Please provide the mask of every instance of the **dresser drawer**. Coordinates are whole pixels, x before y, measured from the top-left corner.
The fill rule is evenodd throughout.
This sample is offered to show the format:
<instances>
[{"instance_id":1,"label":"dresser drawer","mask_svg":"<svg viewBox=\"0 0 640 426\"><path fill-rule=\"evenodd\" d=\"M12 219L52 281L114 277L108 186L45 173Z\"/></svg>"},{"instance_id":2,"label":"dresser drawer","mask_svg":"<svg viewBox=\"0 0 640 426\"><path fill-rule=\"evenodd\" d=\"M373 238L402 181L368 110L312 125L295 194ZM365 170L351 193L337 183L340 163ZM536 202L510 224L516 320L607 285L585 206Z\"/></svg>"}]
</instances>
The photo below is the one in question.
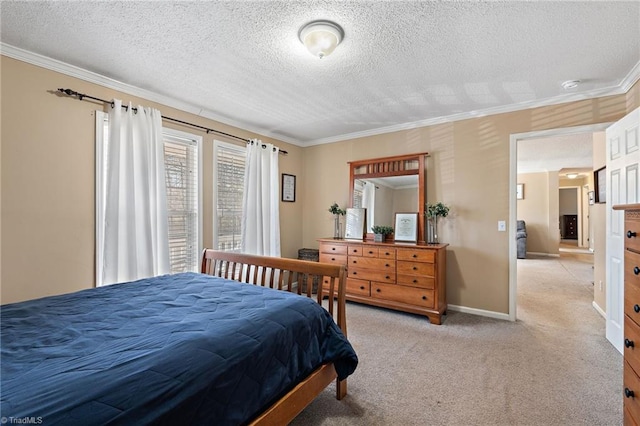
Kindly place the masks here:
<instances>
[{"instance_id":1,"label":"dresser drawer","mask_svg":"<svg viewBox=\"0 0 640 426\"><path fill-rule=\"evenodd\" d=\"M347 265L347 257L346 255L327 253L320 253L319 257L319 261L322 263L329 263L343 265Z\"/></svg>"},{"instance_id":2,"label":"dresser drawer","mask_svg":"<svg viewBox=\"0 0 640 426\"><path fill-rule=\"evenodd\" d=\"M634 419L640 419L640 380L628 362L625 360L624 364L623 393L623 403L624 407ZM633 396L631 396L631 392L633 392Z\"/></svg>"},{"instance_id":3,"label":"dresser drawer","mask_svg":"<svg viewBox=\"0 0 640 426\"><path fill-rule=\"evenodd\" d=\"M397 261L397 270L398 274L415 275L421 275L434 276L435 270L435 265L432 263L424 263L404 261Z\"/></svg>"},{"instance_id":4,"label":"dresser drawer","mask_svg":"<svg viewBox=\"0 0 640 426\"><path fill-rule=\"evenodd\" d=\"M640 326L637 324L626 315L624 316L624 344L623 348L624 358L636 372L640 372ZM638 397L640 398L640 388Z\"/></svg>"},{"instance_id":5,"label":"dresser drawer","mask_svg":"<svg viewBox=\"0 0 640 426\"><path fill-rule=\"evenodd\" d=\"M350 245L348 246L348 250L347 252L349 256L362 256L363 248L363 246L361 245Z\"/></svg>"},{"instance_id":6,"label":"dresser drawer","mask_svg":"<svg viewBox=\"0 0 640 426\"><path fill-rule=\"evenodd\" d=\"M346 255L347 253L347 245L343 244L342 244L321 243L319 248L321 253L328 253Z\"/></svg>"},{"instance_id":7,"label":"dresser drawer","mask_svg":"<svg viewBox=\"0 0 640 426\"><path fill-rule=\"evenodd\" d=\"M384 273L384 271L378 271L349 265L348 268L348 278L364 280L384 282L387 283L395 283L396 276L394 271L389 271L388 273Z\"/></svg>"},{"instance_id":8,"label":"dresser drawer","mask_svg":"<svg viewBox=\"0 0 640 426\"><path fill-rule=\"evenodd\" d=\"M640 288L636 285L625 281L624 288L624 309L625 315L629 316L632 320L638 324L640 324Z\"/></svg>"},{"instance_id":9,"label":"dresser drawer","mask_svg":"<svg viewBox=\"0 0 640 426\"><path fill-rule=\"evenodd\" d=\"M370 246L363 246L362 252L362 256L372 258L377 258L379 253L379 251L378 247Z\"/></svg>"},{"instance_id":10,"label":"dresser drawer","mask_svg":"<svg viewBox=\"0 0 640 426\"><path fill-rule=\"evenodd\" d=\"M630 248L635 251L640 252L640 220L625 220L624 237L624 243L626 248ZM640 212L636 211L627 211L626 214L627 216L632 215L637 215L640 219ZM632 236L634 232L636 235ZM631 233L631 236L628 234Z\"/></svg>"},{"instance_id":11,"label":"dresser drawer","mask_svg":"<svg viewBox=\"0 0 640 426\"><path fill-rule=\"evenodd\" d=\"M393 248L380 247L378 251L378 256L379 258L383 258L391 260L396 259L396 250L397 249Z\"/></svg>"},{"instance_id":12,"label":"dresser drawer","mask_svg":"<svg viewBox=\"0 0 640 426\"><path fill-rule=\"evenodd\" d=\"M380 283L374 282L376 283L372 283L371 296L375 298L380 298L428 308L432 308L435 306L434 291L419 288Z\"/></svg>"},{"instance_id":13,"label":"dresser drawer","mask_svg":"<svg viewBox=\"0 0 640 426\"><path fill-rule=\"evenodd\" d=\"M394 261L387 259L372 258L353 256L348 256L348 265L351 267L358 267L368 269L376 269L380 271L380 273L395 273L396 268L396 264Z\"/></svg>"},{"instance_id":14,"label":"dresser drawer","mask_svg":"<svg viewBox=\"0 0 640 426\"><path fill-rule=\"evenodd\" d=\"M415 287L419 287L429 289L435 289L435 278L426 276L409 275L397 274L397 284L402 285L406 285Z\"/></svg>"},{"instance_id":15,"label":"dresser drawer","mask_svg":"<svg viewBox=\"0 0 640 426\"><path fill-rule=\"evenodd\" d=\"M640 289L640 254L625 250L624 257L624 275L625 283L630 283L639 287Z\"/></svg>"},{"instance_id":16,"label":"dresser drawer","mask_svg":"<svg viewBox=\"0 0 640 426\"><path fill-rule=\"evenodd\" d=\"M347 294L359 295L366 296L370 296L370 288L371 286L369 281L366 281L357 279L347 278L346 283L346 290Z\"/></svg>"},{"instance_id":17,"label":"dresser drawer","mask_svg":"<svg viewBox=\"0 0 640 426\"><path fill-rule=\"evenodd\" d=\"M435 251L431 250L404 249L403 249L397 249L397 260L409 261L424 262L435 263Z\"/></svg>"}]
</instances>

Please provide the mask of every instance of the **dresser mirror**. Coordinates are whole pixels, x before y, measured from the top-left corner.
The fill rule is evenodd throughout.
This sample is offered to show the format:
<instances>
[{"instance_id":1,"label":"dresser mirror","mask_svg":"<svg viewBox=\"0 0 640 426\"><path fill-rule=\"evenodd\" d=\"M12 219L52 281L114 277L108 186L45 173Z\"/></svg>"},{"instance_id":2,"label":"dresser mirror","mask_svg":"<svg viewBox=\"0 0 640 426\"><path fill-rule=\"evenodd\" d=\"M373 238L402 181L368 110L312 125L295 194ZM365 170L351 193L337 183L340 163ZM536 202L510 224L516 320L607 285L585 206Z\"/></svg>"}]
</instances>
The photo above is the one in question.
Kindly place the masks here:
<instances>
[{"instance_id":1,"label":"dresser mirror","mask_svg":"<svg viewBox=\"0 0 640 426\"><path fill-rule=\"evenodd\" d=\"M375 225L395 226L395 213L402 212L417 212L419 217L418 224L418 242L424 242L425 182L425 159L427 152L408 155L379 158L350 162L350 207L367 208L366 228L366 239L374 239L370 228Z\"/></svg>"}]
</instances>

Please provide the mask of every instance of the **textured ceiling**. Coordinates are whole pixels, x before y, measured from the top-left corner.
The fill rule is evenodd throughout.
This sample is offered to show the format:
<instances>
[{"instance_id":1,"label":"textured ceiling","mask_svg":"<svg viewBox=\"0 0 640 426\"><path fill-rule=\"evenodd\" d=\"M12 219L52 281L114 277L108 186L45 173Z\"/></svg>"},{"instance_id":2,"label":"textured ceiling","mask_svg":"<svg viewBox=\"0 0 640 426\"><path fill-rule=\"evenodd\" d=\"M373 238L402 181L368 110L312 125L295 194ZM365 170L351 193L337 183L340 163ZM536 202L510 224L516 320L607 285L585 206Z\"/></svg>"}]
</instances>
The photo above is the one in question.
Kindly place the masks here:
<instances>
[{"instance_id":1,"label":"textured ceiling","mask_svg":"<svg viewBox=\"0 0 640 426\"><path fill-rule=\"evenodd\" d=\"M470 116L621 92L621 87L637 80L640 67L640 2L606 1L517 2L343 1L234 1L182 2L2 1L0 38L5 48L12 47L52 58L165 97L211 118L303 146L412 127ZM298 31L307 21L329 18L344 27L345 39L332 55L322 60L311 56L298 40ZM581 79L583 84L567 93L559 84L570 79Z\"/></svg>"},{"instance_id":2,"label":"textured ceiling","mask_svg":"<svg viewBox=\"0 0 640 426\"><path fill-rule=\"evenodd\" d=\"M517 144L517 173L532 173L553 171L566 172L582 172L593 169L593 133L582 133L554 137L519 140Z\"/></svg>"}]
</instances>

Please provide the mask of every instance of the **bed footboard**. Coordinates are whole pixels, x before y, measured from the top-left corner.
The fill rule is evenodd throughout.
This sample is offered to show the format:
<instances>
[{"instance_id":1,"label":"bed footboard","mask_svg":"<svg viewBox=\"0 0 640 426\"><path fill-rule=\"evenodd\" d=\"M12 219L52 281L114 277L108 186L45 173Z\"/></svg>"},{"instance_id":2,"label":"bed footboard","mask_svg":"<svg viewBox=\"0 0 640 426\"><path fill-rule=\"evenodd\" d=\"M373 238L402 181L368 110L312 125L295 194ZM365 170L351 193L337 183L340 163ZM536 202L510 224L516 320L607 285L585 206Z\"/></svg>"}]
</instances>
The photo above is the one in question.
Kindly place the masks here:
<instances>
[{"instance_id":1,"label":"bed footboard","mask_svg":"<svg viewBox=\"0 0 640 426\"><path fill-rule=\"evenodd\" d=\"M345 311L346 295L346 276L344 266L292 259L250 255L205 249L202 256L201 269L202 273L246 283L287 291L316 298L317 302L322 305L324 298L328 298L328 311L346 337L347 332ZM347 379L339 381L333 364L329 363L320 367L250 423L251 426L280 424L287 424L295 417L334 380L336 380L336 397L340 400L347 394ZM312 294L314 277L320 283L328 284L327 288L322 284L318 285L317 294ZM302 283L306 281L306 292L302 292Z\"/></svg>"}]
</instances>

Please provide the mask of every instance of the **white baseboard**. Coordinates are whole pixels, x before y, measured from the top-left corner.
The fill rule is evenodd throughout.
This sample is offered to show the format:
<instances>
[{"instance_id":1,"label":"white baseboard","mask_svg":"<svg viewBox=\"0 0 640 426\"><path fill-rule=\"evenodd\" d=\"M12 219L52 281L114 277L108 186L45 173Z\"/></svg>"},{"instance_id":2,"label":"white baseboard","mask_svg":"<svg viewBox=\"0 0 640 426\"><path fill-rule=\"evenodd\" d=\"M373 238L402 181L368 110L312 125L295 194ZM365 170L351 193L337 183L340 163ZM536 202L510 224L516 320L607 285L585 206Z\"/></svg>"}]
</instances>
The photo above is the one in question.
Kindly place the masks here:
<instances>
[{"instance_id":1,"label":"white baseboard","mask_svg":"<svg viewBox=\"0 0 640 426\"><path fill-rule=\"evenodd\" d=\"M505 313L496 312L462 306L448 304L448 310L450 310L475 315L493 318L503 320L510 321L509 314Z\"/></svg>"},{"instance_id":2,"label":"white baseboard","mask_svg":"<svg viewBox=\"0 0 640 426\"><path fill-rule=\"evenodd\" d=\"M554 257L560 257L560 255L559 254L555 254L536 252L527 252L527 254L535 255L539 256Z\"/></svg>"},{"instance_id":3,"label":"white baseboard","mask_svg":"<svg viewBox=\"0 0 640 426\"><path fill-rule=\"evenodd\" d=\"M594 300L592 303L593 308L604 318L606 319L606 312L600 308L600 307Z\"/></svg>"}]
</instances>

